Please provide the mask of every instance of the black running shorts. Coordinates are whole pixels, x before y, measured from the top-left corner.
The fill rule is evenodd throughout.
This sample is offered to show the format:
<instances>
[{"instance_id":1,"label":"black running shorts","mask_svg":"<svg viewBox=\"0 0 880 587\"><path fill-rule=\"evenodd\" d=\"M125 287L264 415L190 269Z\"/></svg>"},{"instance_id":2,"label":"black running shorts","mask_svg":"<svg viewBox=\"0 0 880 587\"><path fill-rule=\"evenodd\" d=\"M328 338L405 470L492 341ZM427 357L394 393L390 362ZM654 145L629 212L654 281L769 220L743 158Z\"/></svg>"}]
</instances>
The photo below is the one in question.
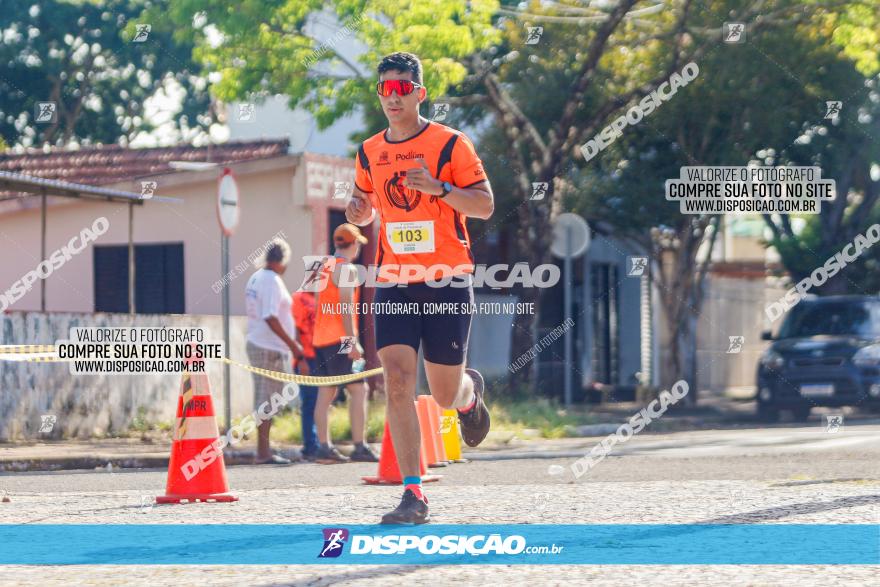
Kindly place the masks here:
<instances>
[{"instance_id":1,"label":"black running shorts","mask_svg":"<svg viewBox=\"0 0 880 587\"><path fill-rule=\"evenodd\" d=\"M424 283L413 283L406 286L377 287L374 299L375 308L374 314L377 349L397 344L408 345L417 351L422 343L424 359L433 363L447 365L460 365L465 363L474 297L472 287L453 287L449 285L438 287L431 287Z\"/></svg>"},{"instance_id":2,"label":"black running shorts","mask_svg":"<svg viewBox=\"0 0 880 587\"><path fill-rule=\"evenodd\" d=\"M332 376L347 375L352 373L352 359L348 358L347 353L339 353L340 344L323 347L315 347L316 357L314 362L317 364L316 370L310 375L327 377Z\"/></svg>"}]
</instances>

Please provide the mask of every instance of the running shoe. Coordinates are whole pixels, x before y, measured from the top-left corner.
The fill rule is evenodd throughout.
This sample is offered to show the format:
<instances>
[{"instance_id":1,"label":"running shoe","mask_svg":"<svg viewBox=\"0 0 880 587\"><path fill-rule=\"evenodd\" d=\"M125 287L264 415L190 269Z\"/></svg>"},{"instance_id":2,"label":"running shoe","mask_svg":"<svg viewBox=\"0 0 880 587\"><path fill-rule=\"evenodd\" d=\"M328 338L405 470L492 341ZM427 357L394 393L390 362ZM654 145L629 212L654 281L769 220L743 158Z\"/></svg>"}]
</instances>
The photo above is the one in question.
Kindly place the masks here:
<instances>
[{"instance_id":1,"label":"running shoe","mask_svg":"<svg viewBox=\"0 0 880 587\"><path fill-rule=\"evenodd\" d=\"M400 503L396 509L383 515L381 520L381 524L423 524L430 521L427 497L419 499L411 489L406 489Z\"/></svg>"},{"instance_id":2,"label":"running shoe","mask_svg":"<svg viewBox=\"0 0 880 587\"><path fill-rule=\"evenodd\" d=\"M350 459L338 451L335 446L320 445L315 455L315 462L322 464L333 464L350 462Z\"/></svg>"},{"instance_id":3,"label":"running shoe","mask_svg":"<svg viewBox=\"0 0 880 587\"><path fill-rule=\"evenodd\" d=\"M356 447L350 456L350 460L358 462L378 462L378 457L376 454L368 444L362 443L363 444L356 445Z\"/></svg>"},{"instance_id":4,"label":"running shoe","mask_svg":"<svg viewBox=\"0 0 880 587\"><path fill-rule=\"evenodd\" d=\"M476 447L484 440L490 429L490 414L484 402L485 383L481 373L468 367L465 371L471 377L474 383L475 403L471 409L465 413L458 412L462 436L469 447Z\"/></svg>"}]
</instances>

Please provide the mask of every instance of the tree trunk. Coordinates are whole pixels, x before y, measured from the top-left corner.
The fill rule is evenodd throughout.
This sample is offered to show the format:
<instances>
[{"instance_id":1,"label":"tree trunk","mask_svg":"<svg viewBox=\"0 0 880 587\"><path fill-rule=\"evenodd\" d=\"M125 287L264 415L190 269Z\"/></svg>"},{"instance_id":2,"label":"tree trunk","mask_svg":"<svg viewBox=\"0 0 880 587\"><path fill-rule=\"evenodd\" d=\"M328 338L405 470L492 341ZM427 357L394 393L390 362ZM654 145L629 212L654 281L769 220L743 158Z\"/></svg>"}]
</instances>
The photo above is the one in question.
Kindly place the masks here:
<instances>
[{"instance_id":1,"label":"tree trunk","mask_svg":"<svg viewBox=\"0 0 880 587\"><path fill-rule=\"evenodd\" d=\"M696 341L695 322L692 312L686 309L683 316L672 324L672 317L666 312L666 322L670 338L670 363L665 371L662 388L668 391L678 380L686 380L690 390L684 400L684 404L694 406L697 401ZM679 295L688 295L683 290Z\"/></svg>"},{"instance_id":2,"label":"tree trunk","mask_svg":"<svg viewBox=\"0 0 880 587\"><path fill-rule=\"evenodd\" d=\"M661 269L654 278L660 290L666 333L662 338L669 347L669 361L661 367L661 385L666 391L676 382L683 379L687 382L690 390L684 401L685 405L695 406L698 398L696 325L701 309L704 295L703 286L719 230L720 217L714 217L710 220L702 220L698 226L687 225L676 233L677 247L663 254L663 247L655 247L654 252L654 262ZM712 232L706 247L706 255L701 264L697 258L697 253L703 241L708 224L712 224ZM663 259L669 260L664 266Z\"/></svg>"}]
</instances>

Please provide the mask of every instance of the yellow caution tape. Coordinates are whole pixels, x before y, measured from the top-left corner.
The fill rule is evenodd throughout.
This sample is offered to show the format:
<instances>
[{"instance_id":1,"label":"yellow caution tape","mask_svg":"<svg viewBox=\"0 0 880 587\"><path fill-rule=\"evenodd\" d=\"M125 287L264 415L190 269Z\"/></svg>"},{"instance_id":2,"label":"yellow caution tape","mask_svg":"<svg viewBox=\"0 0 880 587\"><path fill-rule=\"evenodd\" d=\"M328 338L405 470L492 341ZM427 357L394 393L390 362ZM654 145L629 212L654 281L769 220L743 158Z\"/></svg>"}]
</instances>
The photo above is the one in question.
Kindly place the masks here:
<instances>
[{"instance_id":1,"label":"yellow caution tape","mask_svg":"<svg viewBox=\"0 0 880 587\"><path fill-rule=\"evenodd\" d=\"M0 354L38 353L39 352L55 352L55 345L0 345Z\"/></svg>"},{"instance_id":2,"label":"yellow caution tape","mask_svg":"<svg viewBox=\"0 0 880 587\"><path fill-rule=\"evenodd\" d=\"M251 366L223 357L222 361L250 372L281 382L293 382L301 385L318 386L337 386L362 380L383 373L383 369L379 368L352 374L322 377L278 372ZM56 356L20 357L14 355L29 353L55 353L55 345L6 345L0 347L0 361L7 360L26 362L68 362L75 359L62 359Z\"/></svg>"},{"instance_id":3,"label":"yellow caution tape","mask_svg":"<svg viewBox=\"0 0 880 587\"><path fill-rule=\"evenodd\" d=\"M379 368L352 374L322 377L292 374L272 371L243 364L225 357L222 360L227 363L274 380L284 382L292 382L303 385L314 386L335 386L350 383L378 375L383 374L383 369Z\"/></svg>"},{"instance_id":4,"label":"yellow caution tape","mask_svg":"<svg viewBox=\"0 0 880 587\"><path fill-rule=\"evenodd\" d=\"M53 352L46 352L44 353L16 353L0 354L0 361L29 362L70 362L80 359L61 359ZM38 354L42 356L24 356L28 354Z\"/></svg>"}]
</instances>

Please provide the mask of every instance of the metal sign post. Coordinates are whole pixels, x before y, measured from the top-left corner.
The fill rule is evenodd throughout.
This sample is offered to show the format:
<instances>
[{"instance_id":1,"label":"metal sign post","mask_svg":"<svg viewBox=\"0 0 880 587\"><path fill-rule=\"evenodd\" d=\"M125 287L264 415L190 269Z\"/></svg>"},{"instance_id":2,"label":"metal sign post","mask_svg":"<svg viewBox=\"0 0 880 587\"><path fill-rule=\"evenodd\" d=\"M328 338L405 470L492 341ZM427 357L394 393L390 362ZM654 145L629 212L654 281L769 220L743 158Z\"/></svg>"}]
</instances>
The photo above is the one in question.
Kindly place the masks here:
<instances>
[{"instance_id":1,"label":"metal sign post","mask_svg":"<svg viewBox=\"0 0 880 587\"><path fill-rule=\"evenodd\" d=\"M222 312L224 347L226 355L230 356L230 330L229 326L230 304L230 295L228 282L226 278L229 271L229 238L234 232L239 222L239 193L238 186L233 173L229 168L224 168L219 179L218 186L217 212L221 230L221 283L225 284L222 290ZM230 365L224 362L223 372L224 419L227 432L231 427Z\"/></svg>"},{"instance_id":2,"label":"metal sign post","mask_svg":"<svg viewBox=\"0 0 880 587\"><path fill-rule=\"evenodd\" d=\"M570 325L572 318L572 300L573 268L572 259L579 257L586 252L590 244L590 235L588 226L581 216L571 213L563 213L558 216L554 225L554 239L551 245L551 251L555 256L563 258L564 280L564 317L566 328L564 339L564 404L567 409L571 407L573 392L573 329Z\"/></svg>"},{"instance_id":3,"label":"metal sign post","mask_svg":"<svg viewBox=\"0 0 880 587\"><path fill-rule=\"evenodd\" d=\"M230 301L228 282L222 289L222 313L224 349L227 356L230 356L230 330L229 325ZM223 381L224 413L225 431L229 431L231 427L231 405L230 382L230 365L224 362L223 369ZM229 238L225 233L221 237L221 257L222 261L221 268L223 279L228 274L229 268Z\"/></svg>"},{"instance_id":4,"label":"metal sign post","mask_svg":"<svg viewBox=\"0 0 880 587\"><path fill-rule=\"evenodd\" d=\"M566 254L564 261L564 316L565 320L564 324L569 324L571 319L572 286L573 278L572 272L573 240L573 230L571 226L565 226ZM564 359L565 363L564 378L564 401L566 409L570 407L572 402L572 329L568 328L565 333L564 338Z\"/></svg>"}]
</instances>

